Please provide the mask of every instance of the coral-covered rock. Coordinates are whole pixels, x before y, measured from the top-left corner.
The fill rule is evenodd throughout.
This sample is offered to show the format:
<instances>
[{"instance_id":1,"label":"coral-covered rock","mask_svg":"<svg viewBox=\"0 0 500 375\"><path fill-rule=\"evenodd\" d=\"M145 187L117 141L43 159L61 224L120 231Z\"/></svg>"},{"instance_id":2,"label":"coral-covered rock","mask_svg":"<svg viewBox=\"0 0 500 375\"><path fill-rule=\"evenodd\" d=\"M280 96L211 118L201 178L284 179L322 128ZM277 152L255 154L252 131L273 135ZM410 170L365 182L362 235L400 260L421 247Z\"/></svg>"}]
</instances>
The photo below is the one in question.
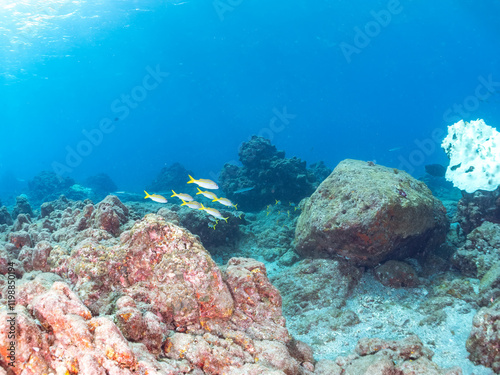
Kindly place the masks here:
<instances>
[{"instance_id":1,"label":"coral-covered rock","mask_svg":"<svg viewBox=\"0 0 500 375\"><path fill-rule=\"evenodd\" d=\"M255 344L258 360L261 364L280 369L286 374L300 374L300 363L290 355L285 344L279 341L274 341L264 340L262 341L257 341Z\"/></svg>"},{"instance_id":2,"label":"coral-covered rock","mask_svg":"<svg viewBox=\"0 0 500 375\"><path fill-rule=\"evenodd\" d=\"M9 225L9 226L13 224L13 220L10 214L5 206L1 206L3 207L0 207L0 224L4 224Z\"/></svg>"},{"instance_id":3,"label":"coral-covered rock","mask_svg":"<svg viewBox=\"0 0 500 375\"><path fill-rule=\"evenodd\" d=\"M232 258L227 264L224 275L225 280L233 294L234 302L237 313L233 315L232 322L237 324L238 327L244 327L246 331L253 339L274 340L278 340L286 343L290 339L281 310L282 301L279 291L269 282L264 264L253 259L241 258Z\"/></svg>"},{"instance_id":4,"label":"coral-covered rock","mask_svg":"<svg viewBox=\"0 0 500 375\"><path fill-rule=\"evenodd\" d=\"M37 175L28 183L29 189L29 196L36 201L48 201L56 199L61 194L75 183L74 180L68 177L61 177L51 171L42 171Z\"/></svg>"},{"instance_id":5,"label":"coral-covered rock","mask_svg":"<svg viewBox=\"0 0 500 375\"><path fill-rule=\"evenodd\" d=\"M39 225L46 233L36 237L37 241L49 238L53 241L63 243L69 247L74 246L85 239L90 238L95 240L108 239L118 236L125 228L129 228L129 219L130 221L129 209L115 196L109 196L95 206L91 201L87 200L83 202L75 202L68 200L65 196L61 196L59 199L49 203L53 208Z\"/></svg>"},{"instance_id":6,"label":"coral-covered rock","mask_svg":"<svg viewBox=\"0 0 500 375\"><path fill-rule=\"evenodd\" d=\"M32 222L30 217L28 215L24 214L19 214L14 222L12 230L15 231L28 230L29 226Z\"/></svg>"},{"instance_id":7,"label":"coral-covered rock","mask_svg":"<svg viewBox=\"0 0 500 375\"><path fill-rule=\"evenodd\" d=\"M150 352L158 355L161 351L161 346L167 335L167 326L162 322L158 316L148 311L143 315L136 305L133 299L128 296L123 296L117 302L118 311L115 314L115 322L126 339L135 342L143 342Z\"/></svg>"},{"instance_id":8,"label":"coral-covered rock","mask_svg":"<svg viewBox=\"0 0 500 375\"><path fill-rule=\"evenodd\" d=\"M489 222L485 222L468 234L465 244L454 253L451 259L452 264L457 268L465 275L478 278L482 278L494 264L500 260L500 224L496 224Z\"/></svg>"},{"instance_id":9,"label":"coral-covered rock","mask_svg":"<svg viewBox=\"0 0 500 375\"><path fill-rule=\"evenodd\" d=\"M47 266L47 260L49 256L52 249L52 245L47 241L39 241L35 246L32 253L32 266L34 270L47 271L49 270Z\"/></svg>"},{"instance_id":10,"label":"coral-covered rock","mask_svg":"<svg viewBox=\"0 0 500 375\"><path fill-rule=\"evenodd\" d=\"M193 175L192 171L188 170L182 165L179 163L175 163L171 165L164 167L160 172L154 181L147 187L148 191L150 190L155 192L168 191L174 190L178 192L187 192L185 191L187 188L186 183L189 179L188 175Z\"/></svg>"},{"instance_id":11,"label":"coral-covered rock","mask_svg":"<svg viewBox=\"0 0 500 375\"><path fill-rule=\"evenodd\" d=\"M176 225L179 225L180 219L178 213L165 207L161 207L157 212L157 214L165 219L165 221L170 222Z\"/></svg>"},{"instance_id":12,"label":"coral-covered rock","mask_svg":"<svg viewBox=\"0 0 500 375\"><path fill-rule=\"evenodd\" d=\"M22 251L22 261L29 259L35 268L51 269L64 277L66 282L54 274L33 271L17 282L17 308L25 310L27 325L22 326L37 342L28 344L27 339L17 344L22 354L36 347L37 356L21 356L14 373L32 374L49 373L123 374L146 373L159 375L188 373L197 374L277 374L302 375L311 374L314 367L311 349L304 343L291 339L281 312L281 298L279 292L269 281L263 264L252 259L232 258L221 272L196 237L151 213L117 238L100 239L92 236L75 244L70 256L64 249L65 241L57 244L40 241L33 252ZM56 217L57 210L49 216L66 222L68 229L74 230L80 212L66 208L67 216ZM0 276L0 298L5 299L7 287ZM5 355L7 348L0 343L0 355ZM96 229L87 228L87 234L97 234ZM8 329L8 325L0 323L0 331ZM156 357L162 355L161 363Z\"/></svg>"},{"instance_id":13,"label":"coral-covered rock","mask_svg":"<svg viewBox=\"0 0 500 375\"><path fill-rule=\"evenodd\" d=\"M33 318L24 306L17 306L14 311L8 311L6 304L0 308L0 338L0 362L3 366L9 364L9 374L20 374L23 369L26 371L22 374L34 375L39 374L46 374L54 370L50 365L50 346L53 340L53 336L49 333L38 323ZM16 335L15 345L11 346L12 340L8 340L8 334L13 331ZM12 357L7 357L12 354L16 360L12 361ZM15 311L16 315L8 315Z\"/></svg>"},{"instance_id":14,"label":"coral-covered rock","mask_svg":"<svg viewBox=\"0 0 500 375\"><path fill-rule=\"evenodd\" d=\"M119 246L105 248L89 241L83 242L77 246L70 257L59 266L59 270L85 291L84 301L91 307L103 295L119 288L123 294L133 296L140 294L153 306L152 311L161 315L168 326L186 327L195 324L200 324L200 320L209 317L226 317L232 313L232 299L216 265L196 238L188 232L172 224L166 222L157 215L152 214L147 216L130 230L122 233ZM96 304L92 310L98 309Z\"/></svg>"},{"instance_id":15,"label":"coral-covered rock","mask_svg":"<svg viewBox=\"0 0 500 375\"><path fill-rule=\"evenodd\" d=\"M41 206L40 210L40 214L42 218L44 218L50 215L55 209L52 203L50 202L44 202Z\"/></svg>"},{"instance_id":16,"label":"coral-covered rock","mask_svg":"<svg viewBox=\"0 0 500 375\"><path fill-rule=\"evenodd\" d=\"M250 141L243 143L239 151L239 155L243 168L226 163L219 177L220 186L229 198L238 203L239 207L245 210L255 211L276 200L298 203L303 198L310 195L319 183L314 172L306 168L306 163L297 158L286 159L284 151L279 151L265 138L253 136Z\"/></svg>"},{"instance_id":17,"label":"coral-covered rock","mask_svg":"<svg viewBox=\"0 0 500 375\"><path fill-rule=\"evenodd\" d=\"M144 337L145 329L145 325L142 313L137 307L133 299L128 296L125 296L120 298L117 302L117 306L123 303L120 301L124 299L128 299L131 301L130 305L122 307L115 313L115 319L116 323L120 330L127 339L135 342L139 342Z\"/></svg>"},{"instance_id":18,"label":"coral-covered rock","mask_svg":"<svg viewBox=\"0 0 500 375\"><path fill-rule=\"evenodd\" d=\"M0 275L4 275L7 274L8 270L8 263L10 262L10 258L9 254L5 248L4 246L0 245Z\"/></svg>"},{"instance_id":19,"label":"coral-covered rock","mask_svg":"<svg viewBox=\"0 0 500 375\"><path fill-rule=\"evenodd\" d=\"M117 186L113 181L108 175L104 173L99 173L101 174L94 175L87 178L84 182L83 185L92 189L92 194L93 198L97 200L101 200L109 194L117 191Z\"/></svg>"},{"instance_id":20,"label":"coral-covered rock","mask_svg":"<svg viewBox=\"0 0 500 375\"><path fill-rule=\"evenodd\" d=\"M223 220L217 222L213 221L213 217L199 210L187 209L179 210L180 224L194 234L198 235L205 247L232 245L234 246L241 235L239 224L241 224L242 220L229 211L221 209L220 211L223 217L228 217L227 222Z\"/></svg>"},{"instance_id":21,"label":"coral-covered rock","mask_svg":"<svg viewBox=\"0 0 500 375\"><path fill-rule=\"evenodd\" d=\"M444 241L449 224L442 203L434 197L424 183L414 179L405 172L361 161L347 159L341 162L304 205L296 227L295 238L297 251L305 256L344 256L358 264L373 266L384 260L391 258L403 258L419 252L424 252L435 248Z\"/></svg>"},{"instance_id":22,"label":"coral-covered rock","mask_svg":"<svg viewBox=\"0 0 500 375\"><path fill-rule=\"evenodd\" d=\"M500 260L490 268L480 280L479 291L480 297L478 303L481 306L487 306L493 301L500 299Z\"/></svg>"},{"instance_id":23,"label":"coral-covered rock","mask_svg":"<svg viewBox=\"0 0 500 375\"><path fill-rule=\"evenodd\" d=\"M470 360L475 363L491 368L496 374L500 373L500 302L496 302L491 308L484 307L479 310L474 317L472 330L466 344L467 350L470 354Z\"/></svg>"},{"instance_id":24,"label":"coral-covered rock","mask_svg":"<svg viewBox=\"0 0 500 375\"><path fill-rule=\"evenodd\" d=\"M471 194L463 192L463 196L460 200L457 206L457 210L455 220L459 222L466 235L479 226L485 221L487 221L500 224L500 188L493 191L487 191L479 190Z\"/></svg>"},{"instance_id":25,"label":"coral-covered rock","mask_svg":"<svg viewBox=\"0 0 500 375\"><path fill-rule=\"evenodd\" d=\"M160 362L148 352L145 346L128 342L114 323L107 317L92 317L89 310L85 307L74 292L70 290L67 284L57 280L53 274L46 273L19 281L19 296L16 308L16 324L15 367L9 367L9 374L37 375L50 373L65 374L109 374L132 375L133 373L157 375L186 373L194 369L184 363ZM0 312L0 337L5 337L11 327L6 307L1 307ZM0 344L0 363L8 364L9 341L1 339Z\"/></svg>"},{"instance_id":26,"label":"coral-covered rock","mask_svg":"<svg viewBox=\"0 0 500 375\"><path fill-rule=\"evenodd\" d=\"M419 279L417 274L415 270L412 266L407 263L399 261L390 260L375 269L375 275L378 281L380 281L383 285L395 288L408 287L417 287L419 283Z\"/></svg>"},{"instance_id":27,"label":"coral-covered rock","mask_svg":"<svg viewBox=\"0 0 500 375\"><path fill-rule=\"evenodd\" d=\"M332 171L331 169L327 167L323 161L319 161L310 165L310 170L314 175L319 183L326 179L331 173Z\"/></svg>"},{"instance_id":28,"label":"coral-covered rock","mask_svg":"<svg viewBox=\"0 0 500 375\"><path fill-rule=\"evenodd\" d=\"M417 336L411 336L399 341L388 341L376 338L367 338L359 340L355 350L356 354L345 357L339 357L334 361L342 370L341 374L380 375L462 375L461 369L457 367L449 369L442 369L432 361L433 352L425 347ZM321 360L316 366L321 370L320 374L323 374L324 368L328 366L334 370L333 374L339 373L337 368L329 361L325 364Z\"/></svg>"},{"instance_id":29,"label":"coral-covered rock","mask_svg":"<svg viewBox=\"0 0 500 375\"><path fill-rule=\"evenodd\" d=\"M115 195L109 195L97 205L97 209L94 211L89 207L86 212L90 214L89 210L93 211L90 219L94 228L102 229L117 237L120 233L120 226L128 221L129 210Z\"/></svg>"},{"instance_id":30,"label":"coral-covered rock","mask_svg":"<svg viewBox=\"0 0 500 375\"><path fill-rule=\"evenodd\" d=\"M136 365L137 360L127 341L121 333L117 326L110 320L104 317L91 318L93 319L89 323L90 328L94 334L94 338L93 342L97 350L111 360L126 368L132 368Z\"/></svg>"},{"instance_id":31,"label":"coral-covered rock","mask_svg":"<svg viewBox=\"0 0 500 375\"><path fill-rule=\"evenodd\" d=\"M342 375L343 373L343 369L332 360L319 360L315 366L315 369L314 374L317 375Z\"/></svg>"},{"instance_id":32,"label":"coral-covered rock","mask_svg":"<svg viewBox=\"0 0 500 375\"><path fill-rule=\"evenodd\" d=\"M271 144L270 140L257 136L253 136L249 141L242 144L238 152L239 158L243 165L250 168L255 168L259 167L262 163L275 157L282 159L284 158L285 154L283 151L278 151L275 146Z\"/></svg>"},{"instance_id":33,"label":"coral-covered rock","mask_svg":"<svg viewBox=\"0 0 500 375\"><path fill-rule=\"evenodd\" d=\"M68 208L75 209L79 209L83 208L86 204L93 203L87 200L82 202L83 201L74 201L69 199L64 195L60 195L57 200L51 201L49 202L53 209L59 211L63 211L67 209ZM52 209L51 212L53 211Z\"/></svg>"},{"instance_id":34,"label":"coral-covered rock","mask_svg":"<svg viewBox=\"0 0 500 375\"><path fill-rule=\"evenodd\" d=\"M11 232L9 235L9 242L13 244L16 248L20 249L24 246L32 247L32 241L30 236L28 232L24 231L19 231L17 232Z\"/></svg>"},{"instance_id":35,"label":"coral-covered rock","mask_svg":"<svg viewBox=\"0 0 500 375\"><path fill-rule=\"evenodd\" d=\"M19 214L26 214L31 216L32 217L34 216L33 212L27 197L23 195L16 197L16 204L12 212L12 216L15 220Z\"/></svg>"},{"instance_id":36,"label":"coral-covered rock","mask_svg":"<svg viewBox=\"0 0 500 375\"><path fill-rule=\"evenodd\" d=\"M68 199L78 201L83 201L87 199L91 199L95 198L95 196L91 188L86 187L79 184L74 184L64 191L64 194Z\"/></svg>"}]
</instances>

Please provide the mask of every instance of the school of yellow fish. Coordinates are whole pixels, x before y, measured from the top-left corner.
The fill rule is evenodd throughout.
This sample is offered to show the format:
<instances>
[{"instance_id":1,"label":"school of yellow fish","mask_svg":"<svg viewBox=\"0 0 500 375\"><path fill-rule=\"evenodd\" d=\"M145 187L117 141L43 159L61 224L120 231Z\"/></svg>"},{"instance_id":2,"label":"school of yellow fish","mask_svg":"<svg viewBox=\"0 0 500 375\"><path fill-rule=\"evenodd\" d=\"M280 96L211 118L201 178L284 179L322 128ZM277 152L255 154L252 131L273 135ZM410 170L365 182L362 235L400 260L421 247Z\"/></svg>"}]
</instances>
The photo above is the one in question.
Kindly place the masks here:
<instances>
[{"instance_id":1,"label":"school of yellow fish","mask_svg":"<svg viewBox=\"0 0 500 375\"><path fill-rule=\"evenodd\" d=\"M219 198L213 192L207 191L202 191L199 187L212 190L215 190L219 188L217 184L213 181L208 179L201 179L197 180L189 175L190 180L186 183L193 183L199 186L196 195L200 194L214 202L218 202L218 203L228 207L233 207L237 210L237 204L233 204L229 199L223 197ZM202 203L195 201L193 197L188 194L178 193L172 190L172 194L171 197L177 197L183 202L180 206L186 206L193 209L203 210L210 215L218 219L222 219L227 222L228 217L223 217L221 213L217 209L209 207L205 207ZM144 191L146 195L143 199L150 199L159 203L167 203L167 199L161 195L157 194L150 194ZM214 229L218 221L211 227Z\"/></svg>"}]
</instances>

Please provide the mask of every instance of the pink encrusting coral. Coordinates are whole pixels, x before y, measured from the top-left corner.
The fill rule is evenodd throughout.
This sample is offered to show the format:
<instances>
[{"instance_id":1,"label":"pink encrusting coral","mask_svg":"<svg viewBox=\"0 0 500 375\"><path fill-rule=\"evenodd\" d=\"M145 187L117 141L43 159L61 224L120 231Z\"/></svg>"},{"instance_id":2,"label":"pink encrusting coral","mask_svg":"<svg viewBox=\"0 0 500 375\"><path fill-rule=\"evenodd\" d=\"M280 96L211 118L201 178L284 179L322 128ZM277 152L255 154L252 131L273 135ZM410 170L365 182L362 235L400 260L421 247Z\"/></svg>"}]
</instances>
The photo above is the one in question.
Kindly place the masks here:
<instances>
[{"instance_id":1,"label":"pink encrusting coral","mask_svg":"<svg viewBox=\"0 0 500 375\"><path fill-rule=\"evenodd\" d=\"M350 373L368 374L365 369L387 369L396 374L460 374L460 370L440 370L431 360L432 354L418 342L415 347L421 351L414 355L408 355L393 348L398 344L384 343L387 350L374 353L367 351L334 361L315 362L311 347L290 335L282 311L282 298L277 288L269 281L264 263L248 258L231 258L225 266L219 268L196 235L156 214L139 215L114 196L109 196L95 206L91 201L72 202L63 198L46 205L40 218L36 220L27 214L19 214L12 225L2 224L2 236L6 241L0 243L0 374L38 375L43 374L128 375L137 374L146 375L214 374L235 375L296 375ZM16 271L16 324L17 334L15 367L8 366L9 342L6 338L10 328L7 302L7 264ZM354 267L335 263L325 270L334 269L355 271ZM324 270L328 262L314 262L315 267ZM352 278L352 284L358 277L357 272ZM310 298L304 293L304 301Z\"/></svg>"},{"instance_id":2,"label":"pink encrusting coral","mask_svg":"<svg viewBox=\"0 0 500 375\"><path fill-rule=\"evenodd\" d=\"M190 372L196 374L277 373L298 374L306 371L299 360L292 355L287 345L292 341L281 313L281 298L278 291L268 281L264 264L253 260L240 258L230 260L224 273L220 270L197 238L186 230L164 220L161 216L150 214L135 223L129 220L129 210L115 197L108 197L98 205L87 204L81 208L68 207L50 212L38 227L26 225L25 230L30 238L47 238L35 234L39 232L50 234L51 241L43 240L36 243L26 243L20 250L26 255L15 265L25 271L37 270L18 281L18 301L19 330L31 334L19 336L16 374L69 373L94 374L178 374ZM1 341L0 352L5 360L8 347ZM8 330L3 318L0 329L2 335ZM2 309L0 315L5 318L8 310Z\"/></svg>"}]
</instances>

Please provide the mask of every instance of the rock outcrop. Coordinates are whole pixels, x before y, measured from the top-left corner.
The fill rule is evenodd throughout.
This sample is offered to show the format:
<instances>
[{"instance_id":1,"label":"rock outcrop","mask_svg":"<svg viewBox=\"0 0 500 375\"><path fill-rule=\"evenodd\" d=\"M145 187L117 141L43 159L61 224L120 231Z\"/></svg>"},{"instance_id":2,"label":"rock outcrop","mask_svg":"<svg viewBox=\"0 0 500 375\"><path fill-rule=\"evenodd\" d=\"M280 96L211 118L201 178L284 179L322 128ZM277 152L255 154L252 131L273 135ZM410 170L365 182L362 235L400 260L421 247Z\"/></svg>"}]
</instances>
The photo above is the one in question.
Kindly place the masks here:
<instances>
[{"instance_id":1,"label":"rock outcrop","mask_svg":"<svg viewBox=\"0 0 500 375\"><path fill-rule=\"evenodd\" d=\"M342 256L350 259L357 264L373 266L387 259L395 259L407 257L416 253L430 250L444 241L449 224L442 203L434 197L424 183L415 179L405 172L367 162L347 159L342 161L304 204L295 232L296 250L304 256Z\"/></svg>"}]
</instances>

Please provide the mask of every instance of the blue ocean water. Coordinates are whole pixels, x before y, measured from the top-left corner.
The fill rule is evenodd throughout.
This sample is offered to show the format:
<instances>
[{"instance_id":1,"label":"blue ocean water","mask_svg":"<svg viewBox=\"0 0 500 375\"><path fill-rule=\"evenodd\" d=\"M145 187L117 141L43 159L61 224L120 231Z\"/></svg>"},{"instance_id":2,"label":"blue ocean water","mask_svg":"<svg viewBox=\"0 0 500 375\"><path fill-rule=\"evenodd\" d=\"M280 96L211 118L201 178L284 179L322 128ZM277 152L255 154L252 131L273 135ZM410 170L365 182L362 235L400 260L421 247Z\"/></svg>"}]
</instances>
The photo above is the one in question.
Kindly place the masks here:
<instances>
[{"instance_id":1,"label":"blue ocean water","mask_svg":"<svg viewBox=\"0 0 500 375\"><path fill-rule=\"evenodd\" d=\"M448 126L462 118L469 121L480 117L493 126L500 126L500 27L497 21L500 3L492 0L479 1L335 1L191 0L159 1L32 1L2 2L0 6L0 199L11 199L26 188L25 183L44 169L79 180L101 172L108 173L120 189L141 192L164 166L179 162L199 176L215 177L226 162L237 163L239 145L255 133L270 138L277 147L310 163L322 160L331 168L345 158L373 160L381 164L405 169L418 177L426 163L447 163L446 155L439 146Z\"/></svg>"}]
</instances>

